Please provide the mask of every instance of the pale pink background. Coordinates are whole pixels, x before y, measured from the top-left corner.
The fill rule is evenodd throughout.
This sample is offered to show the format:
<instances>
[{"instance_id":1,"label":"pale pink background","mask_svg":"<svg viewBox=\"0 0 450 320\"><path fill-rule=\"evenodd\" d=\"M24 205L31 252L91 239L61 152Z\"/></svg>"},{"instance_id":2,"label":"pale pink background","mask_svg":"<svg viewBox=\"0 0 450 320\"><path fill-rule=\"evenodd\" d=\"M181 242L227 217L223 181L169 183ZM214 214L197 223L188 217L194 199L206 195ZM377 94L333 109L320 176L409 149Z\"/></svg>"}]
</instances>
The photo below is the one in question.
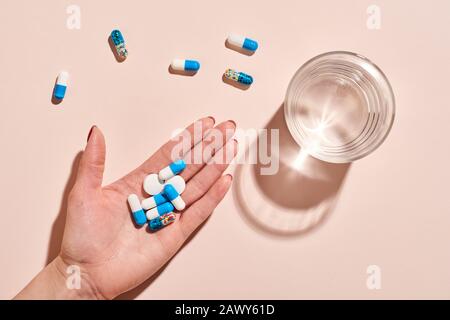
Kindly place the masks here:
<instances>
[{"instance_id":1,"label":"pale pink background","mask_svg":"<svg viewBox=\"0 0 450 320\"><path fill-rule=\"evenodd\" d=\"M90 126L97 123L107 138L107 161L105 183L111 182L139 164L177 129L202 116L213 115L219 120L235 119L241 128L263 128L280 107L289 81L298 67L309 58L326 51L347 50L361 53L376 62L387 74L396 93L397 109L396 120L388 139L375 153L351 166L342 184L336 207L319 227L301 236L281 237L259 230L243 217L231 192L201 231L174 259L154 282L127 296L151 299L206 298L450 298L450 200L448 184L450 177L448 78L450 72L449 1L375 1L382 9L382 29L377 31L368 30L366 9L373 2L364 0L344 1L257 1L34 1L2 0L0 6L1 49L0 54L0 148L2 152L0 171L0 192L3 206L0 227L0 298L12 298L43 266L57 248L62 224L59 212L64 191L75 156L83 148ZM259 40L260 48L254 56L248 57L225 48L224 40L231 31L247 35ZM168 74L167 67L173 57L194 57L203 63L200 72L193 78ZM256 83L249 90L242 91L221 82L221 73L230 66L253 75ZM107 43L108 34L116 27L122 29L129 51L129 57L122 65L116 62ZM69 70L71 77L66 98L58 107L50 102L55 77L61 69ZM82 30L67 30L66 25L66 8L70 3L81 6ZM373 264L380 266L382 273L382 289L370 291L366 286L366 267Z\"/></svg>"}]
</instances>

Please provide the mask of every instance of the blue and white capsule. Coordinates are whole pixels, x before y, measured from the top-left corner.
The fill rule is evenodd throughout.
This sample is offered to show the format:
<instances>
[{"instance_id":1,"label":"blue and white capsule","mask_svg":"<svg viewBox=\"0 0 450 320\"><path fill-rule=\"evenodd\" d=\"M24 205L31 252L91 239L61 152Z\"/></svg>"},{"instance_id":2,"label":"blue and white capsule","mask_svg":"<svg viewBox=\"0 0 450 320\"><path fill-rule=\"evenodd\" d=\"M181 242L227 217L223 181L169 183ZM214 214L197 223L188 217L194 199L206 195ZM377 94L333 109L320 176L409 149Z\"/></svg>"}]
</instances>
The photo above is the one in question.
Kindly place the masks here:
<instances>
[{"instance_id":1,"label":"blue and white capsule","mask_svg":"<svg viewBox=\"0 0 450 320\"><path fill-rule=\"evenodd\" d=\"M66 91L68 81L69 77L69 73L66 71L61 71L58 76L56 82L54 89L54 94L53 94L56 99L60 100L64 99Z\"/></svg>"},{"instance_id":2,"label":"blue and white capsule","mask_svg":"<svg viewBox=\"0 0 450 320\"><path fill-rule=\"evenodd\" d=\"M132 212L134 222L135 221L136 225L140 226L144 225L147 221L146 215L142 207L139 199L137 195L135 194L130 194L128 197L128 202L131 210Z\"/></svg>"},{"instance_id":3,"label":"blue and white capsule","mask_svg":"<svg viewBox=\"0 0 450 320\"><path fill-rule=\"evenodd\" d=\"M227 69L224 74L225 77L230 80L247 86L251 85L253 82L253 77L245 73L236 71L232 69Z\"/></svg>"},{"instance_id":4,"label":"blue and white capsule","mask_svg":"<svg viewBox=\"0 0 450 320\"><path fill-rule=\"evenodd\" d=\"M240 35L233 34L228 36L227 40L230 45L236 47L241 48L247 50L251 52L255 52L258 48L258 42L254 40Z\"/></svg>"},{"instance_id":5,"label":"blue and white capsule","mask_svg":"<svg viewBox=\"0 0 450 320\"><path fill-rule=\"evenodd\" d=\"M111 39L115 47L117 55L122 59L124 59L128 56L128 52L126 48L125 47L125 42L122 34L119 29L118 31L117 29L111 32Z\"/></svg>"},{"instance_id":6,"label":"blue and white capsule","mask_svg":"<svg viewBox=\"0 0 450 320\"><path fill-rule=\"evenodd\" d=\"M159 172L159 178L164 181L165 181L173 177L184 170L186 168L186 164L184 160L180 159L173 162L170 165L163 169Z\"/></svg>"},{"instance_id":7,"label":"blue and white capsule","mask_svg":"<svg viewBox=\"0 0 450 320\"><path fill-rule=\"evenodd\" d=\"M166 202L161 204L156 207L151 209L146 212L146 216L148 220L151 220L168 213L173 212L174 208L174 207L171 202Z\"/></svg>"},{"instance_id":8,"label":"blue and white capsule","mask_svg":"<svg viewBox=\"0 0 450 320\"><path fill-rule=\"evenodd\" d=\"M164 190L163 191L165 198L166 198L172 203L175 208L179 211L183 210L186 206L185 202L172 184L168 184L164 186Z\"/></svg>"},{"instance_id":9,"label":"blue and white capsule","mask_svg":"<svg viewBox=\"0 0 450 320\"><path fill-rule=\"evenodd\" d=\"M171 64L172 69L175 70L180 71L197 72L200 68L200 64L198 61L194 60L174 59Z\"/></svg>"},{"instance_id":10,"label":"blue and white capsule","mask_svg":"<svg viewBox=\"0 0 450 320\"><path fill-rule=\"evenodd\" d=\"M160 194L156 194L155 196L144 199L141 203L141 205L144 210L148 210L152 208L156 207L164 203L168 202L168 200L164 195L163 193L158 193Z\"/></svg>"}]
</instances>

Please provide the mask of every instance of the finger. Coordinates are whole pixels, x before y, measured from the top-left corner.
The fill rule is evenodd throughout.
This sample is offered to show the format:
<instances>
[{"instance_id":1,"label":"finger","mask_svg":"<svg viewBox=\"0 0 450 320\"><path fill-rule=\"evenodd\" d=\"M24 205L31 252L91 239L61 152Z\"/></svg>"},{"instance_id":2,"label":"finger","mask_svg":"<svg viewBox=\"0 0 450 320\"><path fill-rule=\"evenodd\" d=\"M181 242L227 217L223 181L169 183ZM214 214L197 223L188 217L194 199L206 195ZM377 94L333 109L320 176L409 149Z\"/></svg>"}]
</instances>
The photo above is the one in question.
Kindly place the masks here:
<instances>
[{"instance_id":1,"label":"finger","mask_svg":"<svg viewBox=\"0 0 450 320\"><path fill-rule=\"evenodd\" d=\"M232 181L232 175L226 175L220 178L215 183L202 198L197 201L187 210L182 214L178 222L181 230L185 238L186 238L202 224L210 215L224 197L231 185Z\"/></svg>"},{"instance_id":2,"label":"finger","mask_svg":"<svg viewBox=\"0 0 450 320\"><path fill-rule=\"evenodd\" d=\"M187 181L203 168L208 161L213 157L215 153L222 149L226 142L230 140L234 134L236 129L236 125L234 121L228 120L228 121L221 123L209 131L201 143L195 146L188 152L184 158L187 164L186 168L180 175Z\"/></svg>"},{"instance_id":3,"label":"finger","mask_svg":"<svg viewBox=\"0 0 450 320\"><path fill-rule=\"evenodd\" d=\"M82 184L84 188L89 188L91 189L100 188L102 184L104 170L106 149L104 137L101 131L94 125L89 132L87 144L80 161L77 178L77 183Z\"/></svg>"},{"instance_id":4,"label":"finger","mask_svg":"<svg viewBox=\"0 0 450 320\"><path fill-rule=\"evenodd\" d=\"M192 178L189 181L187 185L186 190L183 194L182 197L187 206L193 203L202 197L222 175L236 155L238 148L237 140L233 139L225 144L225 147L218 151L205 167Z\"/></svg>"},{"instance_id":5,"label":"finger","mask_svg":"<svg viewBox=\"0 0 450 320\"><path fill-rule=\"evenodd\" d=\"M208 131L210 129L214 126L215 121L213 117L207 117L196 121L186 128L178 135L167 142L154 154L141 165L139 169L146 174L153 172L157 173L161 169L165 167L175 160L184 156L190 149L201 141Z\"/></svg>"}]
</instances>

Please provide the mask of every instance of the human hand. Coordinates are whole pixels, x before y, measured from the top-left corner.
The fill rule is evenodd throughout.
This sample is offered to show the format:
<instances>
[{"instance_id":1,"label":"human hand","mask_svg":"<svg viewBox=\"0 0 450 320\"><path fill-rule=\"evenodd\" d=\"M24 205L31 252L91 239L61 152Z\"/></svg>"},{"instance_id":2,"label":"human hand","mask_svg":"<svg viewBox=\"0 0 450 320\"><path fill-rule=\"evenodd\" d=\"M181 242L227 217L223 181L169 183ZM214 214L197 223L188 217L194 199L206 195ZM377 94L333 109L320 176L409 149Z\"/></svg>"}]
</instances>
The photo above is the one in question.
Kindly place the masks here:
<instances>
[{"instance_id":1,"label":"human hand","mask_svg":"<svg viewBox=\"0 0 450 320\"><path fill-rule=\"evenodd\" d=\"M183 134L189 133L191 150L183 155L188 165L180 175L187 181L185 192L181 195L187 206L172 224L156 232L149 232L147 227L137 228L133 223L127 201L128 194L135 193L142 199L149 196L144 194L142 184L146 175L158 172L172 162L172 150L180 141L170 140L140 166L112 184L102 187L103 174L105 162L105 140L100 130L94 126L91 130L86 147L80 162L75 184L69 195L65 229L60 254L15 298L99 298L110 299L132 289L153 275L170 260L188 238L209 216L225 195L231 186L232 176L222 174L237 152L237 141L230 138L236 129L233 121L224 122L214 127L214 119L209 117L197 121L197 127L201 126L203 135L194 135L195 124L190 125ZM65 286L66 270L69 265L77 265L81 271L81 289L71 293ZM203 155L201 161L193 161L194 155L201 150Z\"/></svg>"}]
</instances>

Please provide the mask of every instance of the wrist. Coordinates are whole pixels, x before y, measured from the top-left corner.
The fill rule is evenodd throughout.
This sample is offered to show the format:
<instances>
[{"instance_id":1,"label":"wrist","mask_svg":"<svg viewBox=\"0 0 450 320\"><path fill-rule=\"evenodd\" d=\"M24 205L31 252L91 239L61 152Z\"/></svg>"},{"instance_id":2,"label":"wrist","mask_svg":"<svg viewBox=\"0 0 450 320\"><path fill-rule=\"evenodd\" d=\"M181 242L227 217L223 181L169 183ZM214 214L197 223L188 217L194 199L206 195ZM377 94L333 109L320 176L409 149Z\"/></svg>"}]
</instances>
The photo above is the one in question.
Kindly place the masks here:
<instances>
[{"instance_id":1,"label":"wrist","mask_svg":"<svg viewBox=\"0 0 450 320\"><path fill-rule=\"evenodd\" d=\"M55 299L59 300L70 299L104 299L104 297L100 294L91 280L87 272L81 267L74 264L69 264L65 260L58 256L49 264L14 298L17 299Z\"/></svg>"},{"instance_id":2,"label":"wrist","mask_svg":"<svg viewBox=\"0 0 450 320\"><path fill-rule=\"evenodd\" d=\"M77 299L96 300L105 299L97 289L88 272L81 266L74 263L69 263L60 256L57 256L49 265L51 274L56 280L58 289L64 297L61 299Z\"/></svg>"}]
</instances>

